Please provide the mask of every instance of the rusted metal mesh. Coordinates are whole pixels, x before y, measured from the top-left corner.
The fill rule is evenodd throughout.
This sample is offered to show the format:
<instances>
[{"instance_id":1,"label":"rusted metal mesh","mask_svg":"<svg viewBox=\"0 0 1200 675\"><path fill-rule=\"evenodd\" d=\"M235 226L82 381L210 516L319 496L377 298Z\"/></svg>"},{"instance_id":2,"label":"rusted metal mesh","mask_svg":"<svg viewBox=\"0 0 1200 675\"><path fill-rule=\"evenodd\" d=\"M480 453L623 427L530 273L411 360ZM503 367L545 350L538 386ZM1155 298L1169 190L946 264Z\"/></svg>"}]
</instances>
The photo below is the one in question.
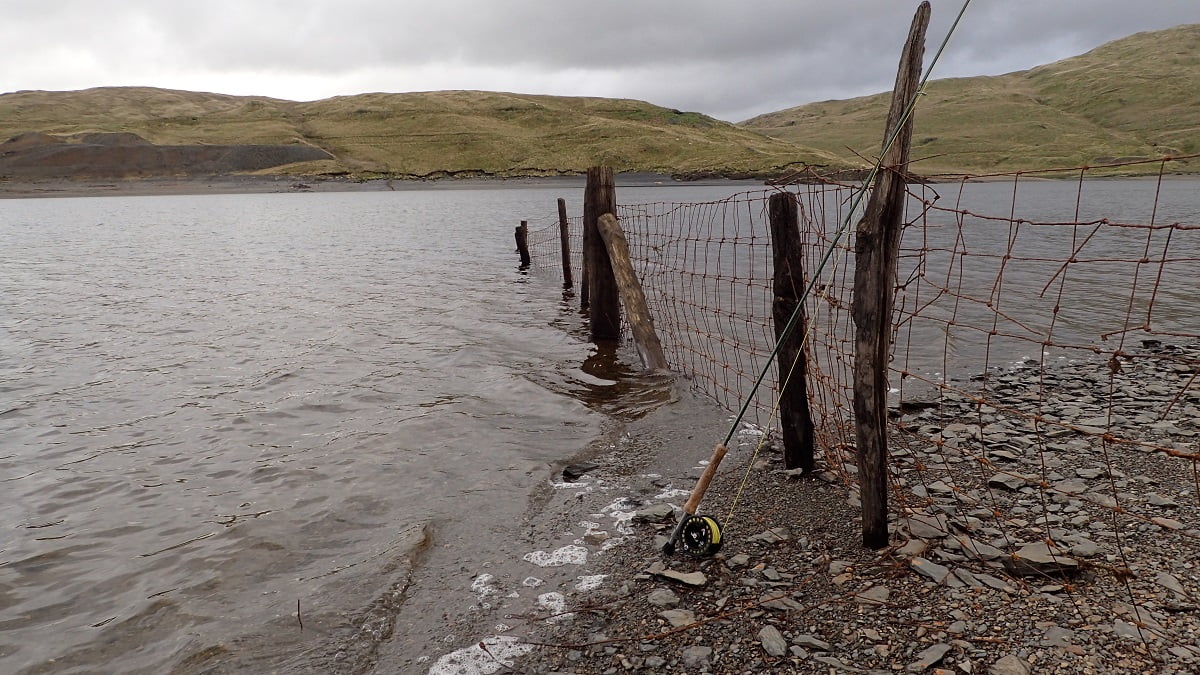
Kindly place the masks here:
<instances>
[{"instance_id":1,"label":"rusted metal mesh","mask_svg":"<svg viewBox=\"0 0 1200 675\"><path fill-rule=\"evenodd\" d=\"M1155 160L1157 176L1115 181L1109 175L1135 164L963 177L943 183L911 183L897 275L890 382L890 474L894 522L909 532L949 534L963 559L985 561L1036 541L1049 545L1054 556L1081 560L1094 572L1111 574L1126 603L1107 607L1138 629L1148 650L1180 643L1175 632L1163 628L1163 611L1197 606L1195 566L1189 588L1175 589L1149 566L1162 546L1195 563L1200 555L1200 224L1194 181L1170 177L1186 158ZM766 204L771 193L786 189L799 201L809 294L804 304L808 318L809 396L816 425L819 463L856 490L852 404L853 323L850 315L855 214L849 212L859 185L816 179L804 184L740 194L718 202L622 205L617 213L671 366L731 413L752 396L747 422L769 432L776 426L777 368L773 364L761 390L750 391L774 345L771 249ZM560 262L557 223L538 231L535 265L553 270ZM574 219L572 251L578 254L580 221Z\"/></svg>"}]
</instances>

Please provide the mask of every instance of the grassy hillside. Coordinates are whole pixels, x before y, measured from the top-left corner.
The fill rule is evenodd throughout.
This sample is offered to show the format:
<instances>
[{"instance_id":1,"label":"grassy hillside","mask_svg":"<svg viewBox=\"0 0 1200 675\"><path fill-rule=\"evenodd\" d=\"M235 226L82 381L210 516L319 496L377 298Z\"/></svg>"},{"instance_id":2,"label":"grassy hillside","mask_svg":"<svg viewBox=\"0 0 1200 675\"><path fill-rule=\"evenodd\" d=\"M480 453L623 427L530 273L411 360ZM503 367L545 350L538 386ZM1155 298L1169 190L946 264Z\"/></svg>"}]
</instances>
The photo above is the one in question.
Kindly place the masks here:
<instances>
[{"instance_id":1,"label":"grassy hillside","mask_svg":"<svg viewBox=\"0 0 1200 675\"><path fill-rule=\"evenodd\" d=\"M1138 34L1106 44L1086 54L1033 69L1001 76L932 80L916 111L913 143L914 171L920 173L964 172L976 173L1100 164L1119 159L1200 153L1200 25L1186 25L1167 30ZM787 141L809 145L855 162L855 152L871 158L879 152L890 93L839 101L825 101L771 113L743 122L741 126ZM1200 170L1200 162L1188 162L1188 170Z\"/></svg>"},{"instance_id":2,"label":"grassy hillside","mask_svg":"<svg viewBox=\"0 0 1200 675\"><path fill-rule=\"evenodd\" d=\"M832 156L701 115L666 109L640 101L461 91L396 94L367 94L300 103L262 97L244 97L143 88L102 88L73 92L19 92L0 96L0 140L31 131L63 135L91 132L132 132L158 145L217 144L302 144L324 149L335 158L269 169L281 173L351 173L364 176L521 175L577 173L596 163L607 163L619 171L646 171L681 174L771 174L799 164L838 164Z\"/></svg>"}]
</instances>

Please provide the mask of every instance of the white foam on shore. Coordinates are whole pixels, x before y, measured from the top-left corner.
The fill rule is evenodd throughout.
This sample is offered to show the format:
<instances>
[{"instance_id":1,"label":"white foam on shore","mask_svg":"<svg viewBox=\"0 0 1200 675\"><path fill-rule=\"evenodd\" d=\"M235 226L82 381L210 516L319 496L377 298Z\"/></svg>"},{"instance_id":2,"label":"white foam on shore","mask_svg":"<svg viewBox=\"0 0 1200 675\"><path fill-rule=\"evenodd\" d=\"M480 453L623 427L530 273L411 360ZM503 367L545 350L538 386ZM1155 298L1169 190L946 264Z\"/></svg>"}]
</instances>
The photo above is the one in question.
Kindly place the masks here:
<instances>
[{"instance_id":1,"label":"white foam on shore","mask_svg":"<svg viewBox=\"0 0 1200 675\"><path fill-rule=\"evenodd\" d=\"M491 675L503 669L511 669L515 664L515 659L532 651L535 647L521 642L519 638L508 636L491 636L476 644L440 657L428 671L429 675Z\"/></svg>"},{"instance_id":2,"label":"white foam on shore","mask_svg":"<svg viewBox=\"0 0 1200 675\"><path fill-rule=\"evenodd\" d=\"M581 565L587 562L588 550L582 546L574 545L567 545L552 552L536 551L526 554L523 559L540 567L558 567L566 565Z\"/></svg>"},{"instance_id":3,"label":"white foam on shore","mask_svg":"<svg viewBox=\"0 0 1200 675\"><path fill-rule=\"evenodd\" d=\"M628 505L628 499L625 497L621 497L602 509L599 514L591 514L595 517L603 517L607 516L613 519L613 529L624 535L632 535L634 531L632 527L632 520L635 510Z\"/></svg>"},{"instance_id":4,"label":"white foam on shore","mask_svg":"<svg viewBox=\"0 0 1200 675\"><path fill-rule=\"evenodd\" d=\"M524 579L522 584L527 587L534 588L543 585L545 582L541 579L533 576L529 576Z\"/></svg>"},{"instance_id":5,"label":"white foam on shore","mask_svg":"<svg viewBox=\"0 0 1200 675\"><path fill-rule=\"evenodd\" d=\"M603 585L603 581L609 576L604 574L594 575L578 576L579 581L575 584L575 590L581 592L589 592L599 588Z\"/></svg>"},{"instance_id":6,"label":"white foam on shore","mask_svg":"<svg viewBox=\"0 0 1200 675\"><path fill-rule=\"evenodd\" d=\"M498 594L498 590L490 584L496 579L493 575L485 573L475 578L471 585L471 589L478 597L478 608L485 609L490 609L490 603L485 601L488 596Z\"/></svg>"},{"instance_id":7,"label":"white foam on shore","mask_svg":"<svg viewBox=\"0 0 1200 675\"><path fill-rule=\"evenodd\" d=\"M675 488L677 489L669 489L660 494L656 495L654 499L663 500L674 499L680 497L690 496L691 492L690 490Z\"/></svg>"},{"instance_id":8,"label":"white foam on shore","mask_svg":"<svg viewBox=\"0 0 1200 675\"><path fill-rule=\"evenodd\" d=\"M538 606L548 611L551 615L545 620L549 623L556 623L573 618L574 614L564 614L566 603L565 597L562 593L556 592L548 592L538 596Z\"/></svg>"}]
</instances>

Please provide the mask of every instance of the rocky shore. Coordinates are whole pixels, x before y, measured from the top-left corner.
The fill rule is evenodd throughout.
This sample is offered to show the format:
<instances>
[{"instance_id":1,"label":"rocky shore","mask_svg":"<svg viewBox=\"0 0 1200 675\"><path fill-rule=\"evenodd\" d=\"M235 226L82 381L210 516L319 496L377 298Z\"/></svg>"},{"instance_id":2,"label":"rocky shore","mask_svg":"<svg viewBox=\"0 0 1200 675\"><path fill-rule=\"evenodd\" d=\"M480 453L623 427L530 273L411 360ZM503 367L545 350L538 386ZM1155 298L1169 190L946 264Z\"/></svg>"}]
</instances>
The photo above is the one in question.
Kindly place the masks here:
<instances>
[{"instance_id":1,"label":"rocky shore","mask_svg":"<svg viewBox=\"0 0 1200 675\"><path fill-rule=\"evenodd\" d=\"M658 550L701 467L656 470L649 459L621 455L621 447L582 480L621 481L631 513L623 534L592 527L576 544L596 552L587 571L605 582L566 593L560 606L525 615L509 614L508 652L484 650L479 672L557 673L872 673L913 672L1015 675L1030 673L1191 673L1200 671L1200 506L1196 461L1200 428L1200 347L1145 343L1143 350L1117 361L1090 360L1042 370L1033 365L996 374L903 418L893 448L893 544L882 551L864 550L860 539L852 457L827 457L815 476L783 471L778 450L751 432L742 434L700 509L722 520L724 548L711 558L664 557ZM581 491L576 502L581 515L603 502ZM706 458L712 444L694 446L690 462ZM627 468L613 477L607 461Z\"/></svg>"}]
</instances>

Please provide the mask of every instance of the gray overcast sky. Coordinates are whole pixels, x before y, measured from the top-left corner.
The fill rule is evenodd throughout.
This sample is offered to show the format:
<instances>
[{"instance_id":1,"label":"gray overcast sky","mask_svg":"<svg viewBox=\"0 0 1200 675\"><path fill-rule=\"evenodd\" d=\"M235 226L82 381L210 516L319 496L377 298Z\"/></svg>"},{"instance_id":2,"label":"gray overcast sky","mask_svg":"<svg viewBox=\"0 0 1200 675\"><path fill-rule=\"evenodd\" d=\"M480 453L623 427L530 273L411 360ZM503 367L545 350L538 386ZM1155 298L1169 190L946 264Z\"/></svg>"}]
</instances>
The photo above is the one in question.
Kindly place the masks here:
<instances>
[{"instance_id":1,"label":"gray overcast sky","mask_svg":"<svg viewBox=\"0 0 1200 675\"><path fill-rule=\"evenodd\" d=\"M0 37L6 56L0 60L0 93L26 89L67 90L101 86L136 85L304 100L375 91L397 92L460 89L635 98L732 121L812 101L855 96L888 90L917 0L686 0L579 2L572 0L209 0L4 0ZM1002 74L1069 57L1128 34L1200 21L1200 0L973 0L933 76L938 77ZM964 0L933 0L933 21L928 40L927 63Z\"/></svg>"}]
</instances>

